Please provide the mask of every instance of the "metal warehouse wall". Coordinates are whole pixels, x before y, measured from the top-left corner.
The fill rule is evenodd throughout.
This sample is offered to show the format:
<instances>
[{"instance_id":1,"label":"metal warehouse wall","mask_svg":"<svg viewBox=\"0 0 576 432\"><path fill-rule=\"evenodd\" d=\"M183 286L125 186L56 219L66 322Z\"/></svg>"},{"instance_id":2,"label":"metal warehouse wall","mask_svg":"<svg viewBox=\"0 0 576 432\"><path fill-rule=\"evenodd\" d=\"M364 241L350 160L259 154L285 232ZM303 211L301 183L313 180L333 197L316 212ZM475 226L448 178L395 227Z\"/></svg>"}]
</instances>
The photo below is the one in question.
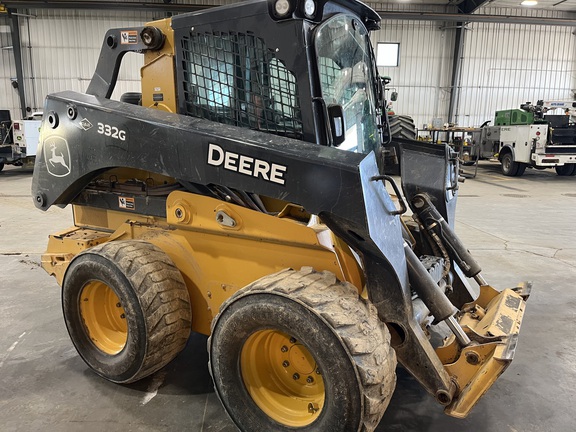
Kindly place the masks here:
<instances>
[{"instance_id":1,"label":"metal warehouse wall","mask_svg":"<svg viewBox=\"0 0 576 432\"><path fill-rule=\"evenodd\" d=\"M12 46L10 29L8 19L4 18L0 20L0 49L0 76L0 109L10 109L13 118L20 118L18 107L19 105L17 101L18 97L17 90L12 87L11 82L11 78L16 78L16 71L14 65L14 58L12 50L8 48ZM16 113L17 117L13 117Z\"/></svg>"},{"instance_id":2,"label":"metal warehouse wall","mask_svg":"<svg viewBox=\"0 0 576 432\"><path fill-rule=\"evenodd\" d=\"M542 99L571 99L576 88L576 45L575 27L560 27L495 23L469 23L466 27L462 62L460 96L456 111L456 122L463 126L477 126L493 118L494 110L520 107L520 103ZM400 42L400 67L388 68L379 68L380 74L392 76L392 85L399 91L399 100L394 103L394 112L413 116L417 127L430 123L432 118L438 117L447 123L449 106L455 23L420 21L402 21L382 20L382 30L373 33L372 40L374 47L380 42ZM557 18L574 18L574 14L540 10L482 8L478 13L500 15L518 15ZM409 7L396 6L394 10L410 11ZM430 8L431 12L441 12Z\"/></svg>"},{"instance_id":3,"label":"metal warehouse wall","mask_svg":"<svg viewBox=\"0 0 576 432\"><path fill-rule=\"evenodd\" d=\"M25 86L27 104L33 110L42 110L45 96L50 93L64 90L85 91L94 72L105 32L111 28L137 26L155 18L154 12L121 11L61 10L41 9L26 11L35 18L20 17L20 25ZM16 77L12 51L0 51L2 62L0 66L1 91L0 108L9 108L14 119L21 118L17 91L10 86L10 77ZM122 93L129 91L140 91L139 69L142 64L142 56L130 53L125 56L113 98L118 99ZM5 42L5 38L10 39L10 33L0 33L0 43L4 46L11 43Z\"/></svg>"},{"instance_id":4,"label":"metal warehouse wall","mask_svg":"<svg viewBox=\"0 0 576 432\"><path fill-rule=\"evenodd\" d=\"M430 123L432 118L441 117L447 120L450 95L450 78L451 74L454 38L454 28L441 22L425 21L398 21L384 20L380 30L373 33L371 37L375 50L378 42L400 42L400 58L398 67L379 67L379 73L392 79L391 87L395 88L399 95L397 101L393 103L393 108L396 114L410 115L414 118L416 126L421 129L424 124Z\"/></svg>"},{"instance_id":5,"label":"metal warehouse wall","mask_svg":"<svg viewBox=\"0 0 576 432\"><path fill-rule=\"evenodd\" d=\"M517 108L527 100L535 103L539 99L571 99L576 88L576 27L561 27L530 25L515 25L496 23L470 23L467 27L462 68L460 101L456 111L458 124L468 126L477 126L487 120L493 120L495 110ZM519 15L558 18L570 18L569 15L551 11L496 9L482 9L480 13L503 15Z\"/></svg>"},{"instance_id":6,"label":"metal warehouse wall","mask_svg":"<svg viewBox=\"0 0 576 432\"><path fill-rule=\"evenodd\" d=\"M576 38L573 33L574 28L483 23L469 23L467 27L462 65L460 96L456 114L459 125L477 125L493 117L494 110L518 107L520 103L530 100L572 97L572 89L576 89ZM95 68L102 40L107 28L136 26L160 16L160 12L122 11L58 10L41 9L25 11L36 18L20 17L26 93L29 107L41 110L46 94L66 89L85 91ZM392 106L398 114L408 114L413 116L418 127L430 123L432 118L439 117L447 122L448 114L455 24L436 21L405 21L387 20L383 12L382 29L372 34L372 42L400 42L400 65L394 68L379 68L381 74L391 76L392 86L399 92L399 100ZM13 55L11 50L0 50L0 109L11 109L13 118L20 118L18 92L10 86L10 78L15 78ZM138 54L128 54L125 59L114 98L118 98L123 91L140 91L138 70L142 60ZM568 14L538 10L484 9L479 13L512 14L566 18ZM4 16L0 21L0 47L11 45L8 21ZM390 10L399 11L424 10L422 5L389 4ZM426 10L432 12L454 12L450 9L427 6ZM204 4L227 3L231 0L204 0Z\"/></svg>"}]
</instances>

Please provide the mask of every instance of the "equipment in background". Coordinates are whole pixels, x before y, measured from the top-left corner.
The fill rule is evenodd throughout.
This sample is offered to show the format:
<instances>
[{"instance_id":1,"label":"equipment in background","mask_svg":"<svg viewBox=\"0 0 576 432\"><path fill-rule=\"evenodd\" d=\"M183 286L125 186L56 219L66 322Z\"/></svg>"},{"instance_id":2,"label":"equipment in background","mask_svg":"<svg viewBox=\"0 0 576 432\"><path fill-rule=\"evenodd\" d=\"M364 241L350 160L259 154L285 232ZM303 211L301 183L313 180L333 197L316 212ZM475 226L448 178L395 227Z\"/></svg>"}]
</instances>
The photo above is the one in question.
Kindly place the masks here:
<instances>
[{"instance_id":1,"label":"equipment in background","mask_svg":"<svg viewBox=\"0 0 576 432\"><path fill-rule=\"evenodd\" d=\"M461 127L451 124L442 125L440 120L435 126L425 124L423 128L418 130L418 138L420 141L431 142L438 144L445 144L451 147L458 156L461 167L461 173L464 178L476 178L479 157L478 154L481 128ZM462 168L464 166L472 166L472 168L466 170Z\"/></svg>"},{"instance_id":2,"label":"equipment in background","mask_svg":"<svg viewBox=\"0 0 576 432\"><path fill-rule=\"evenodd\" d=\"M0 136L2 139L0 143L0 171L7 165L21 166L25 169L32 169L34 165L36 153L39 142L40 129L42 121L42 113L33 113L28 119L11 121L10 110L0 110Z\"/></svg>"},{"instance_id":3,"label":"equipment in background","mask_svg":"<svg viewBox=\"0 0 576 432\"><path fill-rule=\"evenodd\" d=\"M395 369L398 360L451 416L465 417L512 361L530 285L497 291L483 279L480 268L453 230L458 189L458 159L450 147L391 137L383 81L378 74L368 32L379 29L380 16L356 0L255 0L178 16L135 27L107 31L94 75L86 94L69 91L48 95L32 185L33 201L40 210L71 204L75 226L50 236L41 265L61 284L64 319L73 344L91 370L114 383L130 383L150 375L171 361L185 346L191 330L208 335L209 368L218 397L235 424L243 431L373 431L380 421L396 385ZM110 100L125 52L143 54L142 93L120 101ZM389 176L382 161L386 146L400 143L401 185ZM430 338L445 329L444 338Z\"/></svg>"},{"instance_id":4,"label":"equipment in background","mask_svg":"<svg viewBox=\"0 0 576 432\"><path fill-rule=\"evenodd\" d=\"M400 175L401 159L401 140L415 140L417 136L416 129L413 118L406 115L397 115L392 108L392 103L398 100L398 93L395 88L388 87L392 79L385 75L381 80L383 85L385 98L387 101L385 104L385 109L386 114L382 116L383 128L382 166L387 173L393 175Z\"/></svg>"},{"instance_id":5,"label":"equipment in background","mask_svg":"<svg viewBox=\"0 0 576 432\"><path fill-rule=\"evenodd\" d=\"M576 176L576 124L573 120L576 112L576 101L547 101L539 100L535 106L528 101L518 109L497 111L495 115L494 126L484 126L482 130L479 153L481 158L489 158L496 157L501 163L503 174L507 176L522 176L526 168L534 168L539 169L554 168L559 176ZM561 110L561 114L553 115L548 113L557 109Z\"/></svg>"}]
</instances>

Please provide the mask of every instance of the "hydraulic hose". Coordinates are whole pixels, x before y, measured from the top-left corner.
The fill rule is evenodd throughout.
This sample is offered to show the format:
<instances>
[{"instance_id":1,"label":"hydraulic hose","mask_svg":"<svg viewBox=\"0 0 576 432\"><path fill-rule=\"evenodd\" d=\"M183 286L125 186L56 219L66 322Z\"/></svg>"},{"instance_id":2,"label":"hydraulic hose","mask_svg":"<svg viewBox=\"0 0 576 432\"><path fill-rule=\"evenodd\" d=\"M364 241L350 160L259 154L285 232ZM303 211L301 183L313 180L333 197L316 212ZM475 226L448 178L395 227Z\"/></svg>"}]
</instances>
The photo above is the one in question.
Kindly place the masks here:
<instances>
[{"instance_id":1,"label":"hydraulic hose","mask_svg":"<svg viewBox=\"0 0 576 432\"><path fill-rule=\"evenodd\" d=\"M413 197L412 201L413 207L417 214L420 221L429 233L437 235L443 242L451 258L460 266L467 277L474 277L481 272L481 267L473 257L452 229L431 202L427 195L423 194L418 194Z\"/></svg>"},{"instance_id":2,"label":"hydraulic hose","mask_svg":"<svg viewBox=\"0 0 576 432\"><path fill-rule=\"evenodd\" d=\"M436 321L443 321L446 323L462 346L466 346L470 344L470 340L454 316L458 311L456 307L452 304L445 294L435 282L426 269L407 243L405 242L404 247L407 264L410 283L411 288L415 291L434 317Z\"/></svg>"}]
</instances>

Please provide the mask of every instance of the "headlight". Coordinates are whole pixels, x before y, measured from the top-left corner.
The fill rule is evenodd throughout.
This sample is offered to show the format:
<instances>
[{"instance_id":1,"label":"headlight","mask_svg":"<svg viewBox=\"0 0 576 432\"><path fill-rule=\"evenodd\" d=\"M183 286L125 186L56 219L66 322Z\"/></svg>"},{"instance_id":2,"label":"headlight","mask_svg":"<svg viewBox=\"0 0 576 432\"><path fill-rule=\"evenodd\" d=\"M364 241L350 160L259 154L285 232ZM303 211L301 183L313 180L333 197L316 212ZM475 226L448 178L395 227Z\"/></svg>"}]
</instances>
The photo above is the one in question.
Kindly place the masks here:
<instances>
[{"instance_id":1,"label":"headlight","mask_svg":"<svg viewBox=\"0 0 576 432\"><path fill-rule=\"evenodd\" d=\"M314 0L305 0L304 6L304 10L306 17L311 18L313 18L316 12L316 4Z\"/></svg>"},{"instance_id":2,"label":"headlight","mask_svg":"<svg viewBox=\"0 0 576 432\"><path fill-rule=\"evenodd\" d=\"M276 0L274 7L275 14L280 18L287 16L291 9L291 6L289 0Z\"/></svg>"}]
</instances>

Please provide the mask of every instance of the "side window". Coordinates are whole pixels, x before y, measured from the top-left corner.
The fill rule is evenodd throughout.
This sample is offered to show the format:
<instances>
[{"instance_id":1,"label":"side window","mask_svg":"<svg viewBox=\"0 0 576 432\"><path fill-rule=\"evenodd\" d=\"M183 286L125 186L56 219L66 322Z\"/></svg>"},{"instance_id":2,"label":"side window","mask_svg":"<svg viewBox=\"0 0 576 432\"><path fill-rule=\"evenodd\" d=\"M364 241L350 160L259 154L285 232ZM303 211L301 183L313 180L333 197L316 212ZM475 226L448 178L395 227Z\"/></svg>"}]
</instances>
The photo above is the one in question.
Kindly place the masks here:
<instances>
[{"instance_id":1,"label":"side window","mask_svg":"<svg viewBox=\"0 0 576 432\"><path fill-rule=\"evenodd\" d=\"M294 77L284 66L281 62L274 58L270 63L270 81L272 98L280 115L286 120L297 118L301 119L297 94L296 82Z\"/></svg>"},{"instance_id":2,"label":"side window","mask_svg":"<svg viewBox=\"0 0 576 432\"><path fill-rule=\"evenodd\" d=\"M234 82L234 57L232 52L230 40L225 36L218 38L207 35L200 35L190 40L189 51L185 51L189 56L187 74L188 89L187 98L194 102L194 106L190 107L189 114L214 120L218 118L218 113L221 113L232 106Z\"/></svg>"},{"instance_id":3,"label":"side window","mask_svg":"<svg viewBox=\"0 0 576 432\"><path fill-rule=\"evenodd\" d=\"M337 148L363 153L367 153L378 148L380 144L376 109L376 99L374 91L374 80L372 65L373 61L367 31L364 26L353 16L337 15L320 25L316 33L315 44L322 95L326 105L336 104L341 106L344 114L345 140Z\"/></svg>"},{"instance_id":4,"label":"side window","mask_svg":"<svg viewBox=\"0 0 576 432\"><path fill-rule=\"evenodd\" d=\"M214 33L192 33L182 41L184 78L184 91L186 106L186 114L224 123L302 139L302 123L298 97L298 90L295 76L275 56L274 52L266 48L262 39L256 37L250 33L216 32Z\"/></svg>"}]
</instances>

